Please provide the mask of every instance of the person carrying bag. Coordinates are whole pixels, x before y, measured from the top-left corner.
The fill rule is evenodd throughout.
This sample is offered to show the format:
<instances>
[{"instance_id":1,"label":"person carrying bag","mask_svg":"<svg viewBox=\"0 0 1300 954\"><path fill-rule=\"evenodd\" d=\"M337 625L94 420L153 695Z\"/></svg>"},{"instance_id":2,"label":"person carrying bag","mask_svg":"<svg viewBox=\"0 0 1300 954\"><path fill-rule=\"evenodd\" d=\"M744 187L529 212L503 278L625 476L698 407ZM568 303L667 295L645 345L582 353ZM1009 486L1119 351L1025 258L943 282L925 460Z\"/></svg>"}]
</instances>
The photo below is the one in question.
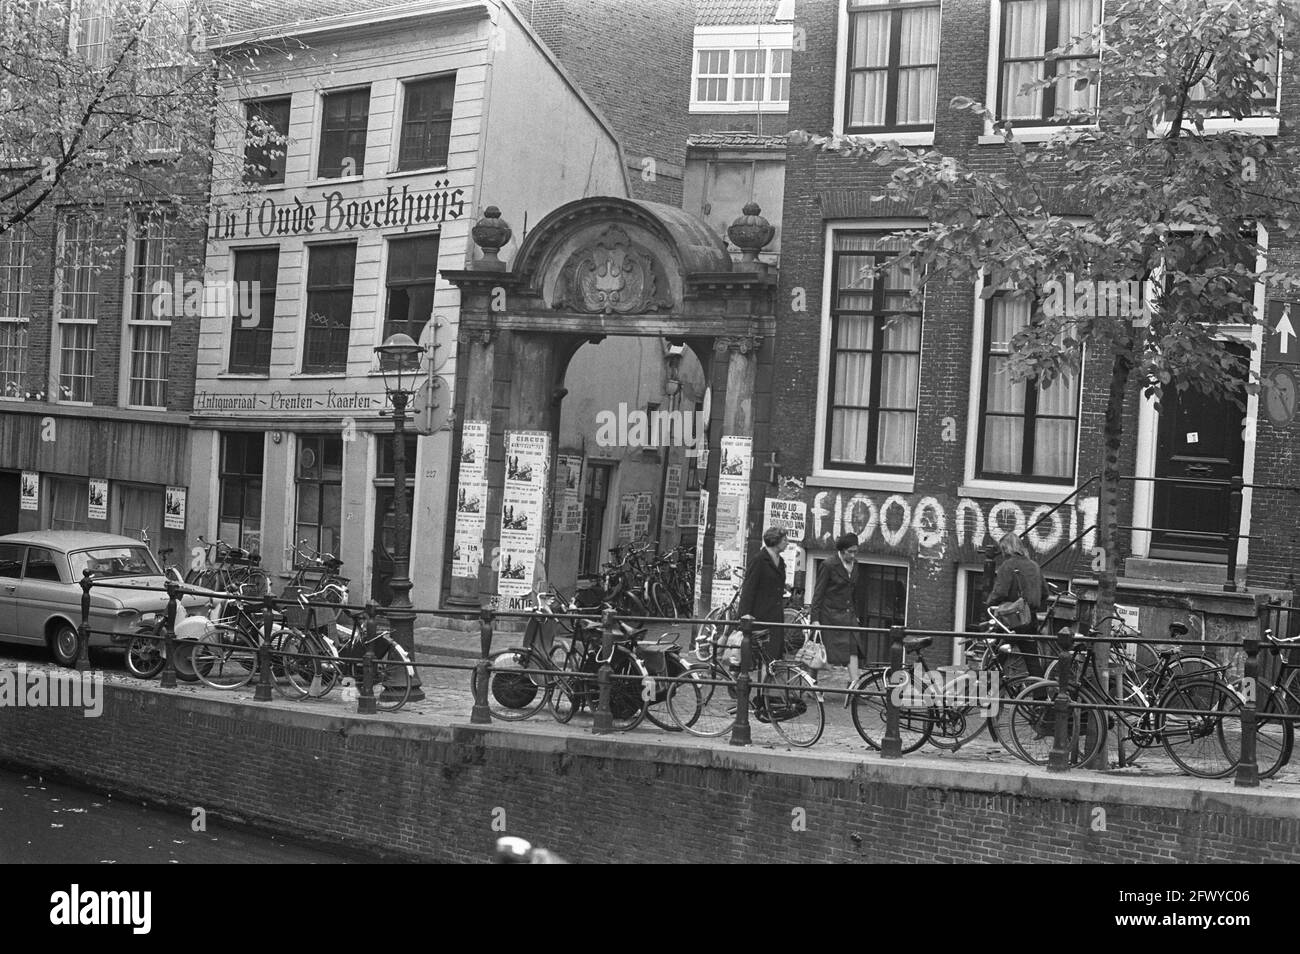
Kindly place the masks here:
<instances>
[{"instance_id":1,"label":"person carrying bag","mask_svg":"<svg viewBox=\"0 0 1300 954\"><path fill-rule=\"evenodd\" d=\"M1032 676L1042 676L1044 669L1035 638L1038 634L1037 612L1047 604L1047 589L1040 567L1028 554L1020 535L1009 531L998 541L999 563L993 588L989 595L988 604L995 614L1012 632L1024 637L1012 640L1025 659L1026 667Z\"/></svg>"}]
</instances>

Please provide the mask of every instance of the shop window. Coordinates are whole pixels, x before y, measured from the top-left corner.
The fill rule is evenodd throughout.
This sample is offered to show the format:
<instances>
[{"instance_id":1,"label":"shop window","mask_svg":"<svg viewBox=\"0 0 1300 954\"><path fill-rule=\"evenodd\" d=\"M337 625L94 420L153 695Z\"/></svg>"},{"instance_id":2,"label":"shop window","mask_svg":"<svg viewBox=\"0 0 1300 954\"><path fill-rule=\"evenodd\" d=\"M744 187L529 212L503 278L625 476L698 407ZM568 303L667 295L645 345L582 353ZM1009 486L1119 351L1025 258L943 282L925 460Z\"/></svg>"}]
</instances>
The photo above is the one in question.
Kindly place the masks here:
<instances>
[{"instance_id":1,"label":"shop window","mask_svg":"<svg viewBox=\"0 0 1300 954\"><path fill-rule=\"evenodd\" d=\"M388 250L387 285L387 307L383 331L384 340L397 333L405 333L418 343L432 313L436 284L439 240L436 235L390 240Z\"/></svg>"},{"instance_id":2,"label":"shop window","mask_svg":"<svg viewBox=\"0 0 1300 954\"><path fill-rule=\"evenodd\" d=\"M261 515L264 457L264 433L231 432L222 434L219 485L218 537L226 543L256 552L260 552Z\"/></svg>"},{"instance_id":3,"label":"shop window","mask_svg":"<svg viewBox=\"0 0 1300 954\"><path fill-rule=\"evenodd\" d=\"M998 292L988 302L985 311L983 364L976 473L982 478L1068 483L1074 480L1080 387L1078 375L1062 376L1043 388L1038 378L1014 381L1011 372L1014 337L1027 329L1032 319L1033 299L1027 296Z\"/></svg>"},{"instance_id":4,"label":"shop window","mask_svg":"<svg viewBox=\"0 0 1300 954\"><path fill-rule=\"evenodd\" d=\"M405 170L445 166L448 158L456 79L454 75L409 82L404 85L405 99L398 157L398 170Z\"/></svg>"},{"instance_id":5,"label":"shop window","mask_svg":"<svg viewBox=\"0 0 1300 954\"><path fill-rule=\"evenodd\" d=\"M319 178L336 178L355 175L362 175L364 171L370 88L365 88L324 94L322 98L322 116L318 170Z\"/></svg>"},{"instance_id":6,"label":"shop window","mask_svg":"<svg viewBox=\"0 0 1300 954\"><path fill-rule=\"evenodd\" d=\"M271 349L277 293L279 249L275 248L234 250L233 274L236 288L232 313L231 348L228 370L232 373L268 375L270 370ZM256 311L245 315L246 306L251 306Z\"/></svg>"},{"instance_id":7,"label":"shop window","mask_svg":"<svg viewBox=\"0 0 1300 954\"><path fill-rule=\"evenodd\" d=\"M849 18L844 129L850 133L933 130L935 117L940 33L940 3L900 3L895 0L851 0L849 7Z\"/></svg>"},{"instance_id":8,"label":"shop window","mask_svg":"<svg viewBox=\"0 0 1300 954\"><path fill-rule=\"evenodd\" d=\"M27 371L28 328L32 279L31 244L29 231L24 226L17 226L0 235L0 397L21 398L24 393L24 376Z\"/></svg>"},{"instance_id":9,"label":"shop window","mask_svg":"<svg viewBox=\"0 0 1300 954\"><path fill-rule=\"evenodd\" d=\"M296 468L295 544L305 541L305 545L314 549L339 555L342 515L341 498L343 443L341 438L301 434L298 439L298 453Z\"/></svg>"},{"instance_id":10,"label":"shop window","mask_svg":"<svg viewBox=\"0 0 1300 954\"><path fill-rule=\"evenodd\" d=\"M115 482L111 496L110 532L146 541L156 547L160 545L163 528L164 506L164 488L157 486L130 485Z\"/></svg>"},{"instance_id":11,"label":"shop window","mask_svg":"<svg viewBox=\"0 0 1300 954\"><path fill-rule=\"evenodd\" d=\"M1102 18L1102 0L1001 0L998 74L997 115L999 119L1041 124L1093 118L1097 107L1097 85L1090 82L1078 83L1079 77L1067 74L1099 59L1094 41L1089 35ZM1025 84L1058 77L1057 82L1025 91ZM1051 51L1065 47L1063 54L1055 55ZM1079 37L1079 43L1071 44L1074 37Z\"/></svg>"},{"instance_id":12,"label":"shop window","mask_svg":"<svg viewBox=\"0 0 1300 954\"><path fill-rule=\"evenodd\" d=\"M88 507L89 484L87 480L63 477L49 477L47 491L49 502L50 528L56 530L89 530Z\"/></svg>"},{"instance_id":13,"label":"shop window","mask_svg":"<svg viewBox=\"0 0 1300 954\"><path fill-rule=\"evenodd\" d=\"M831 261L833 283L829 330L831 342L824 464L825 468L910 473L913 467L920 364L921 311L908 301L914 285L912 273L900 264L879 270L905 247L904 241L879 233L836 232Z\"/></svg>"},{"instance_id":14,"label":"shop window","mask_svg":"<svg viewBox=\"0 0 1300 954\"><path fill-rule=\"evenodd\" d=\"M276 184L285 182L287 140L289 125L291 99L287 97L246 102L246 134L244 160L246 182L260 184Z\"/></svg>"},{"instance_id":15,"label":"shop window","mask_svg":"<svg viewBox=\"0 0 1300 954\"><path fill-rule=\"evenodd\" d=\"M304 372L329 373L345 371L347 365L356 253L356 243L310 246L307 288L307 307L303 367Z\"/></svg>"}]
</instances>

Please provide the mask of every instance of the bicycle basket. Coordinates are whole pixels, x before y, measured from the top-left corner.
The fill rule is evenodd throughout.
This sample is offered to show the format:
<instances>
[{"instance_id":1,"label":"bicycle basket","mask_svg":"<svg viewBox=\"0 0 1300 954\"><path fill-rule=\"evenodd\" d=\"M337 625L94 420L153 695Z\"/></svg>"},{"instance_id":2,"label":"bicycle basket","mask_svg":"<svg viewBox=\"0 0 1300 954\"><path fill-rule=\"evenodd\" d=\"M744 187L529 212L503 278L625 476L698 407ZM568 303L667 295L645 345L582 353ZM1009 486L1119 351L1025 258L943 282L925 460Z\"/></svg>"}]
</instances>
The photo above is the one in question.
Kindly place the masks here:
<instances>
[{"instance_id":1,"label":"bicycle basket","mask_svg":"<svg viewBox=\"0 0 1300 954\"><path fill-rule=\"evenodd\" d=\"M300 595L308 597L316 591L314 587L287 585L282 594L282 599L290 601L283 606L286 625L300 628L331 626L339 619L341 610L319 605L304 607L296 601ZM313 602L318 603L329 601L318 596Z\"/></svg>"}]
</instances>

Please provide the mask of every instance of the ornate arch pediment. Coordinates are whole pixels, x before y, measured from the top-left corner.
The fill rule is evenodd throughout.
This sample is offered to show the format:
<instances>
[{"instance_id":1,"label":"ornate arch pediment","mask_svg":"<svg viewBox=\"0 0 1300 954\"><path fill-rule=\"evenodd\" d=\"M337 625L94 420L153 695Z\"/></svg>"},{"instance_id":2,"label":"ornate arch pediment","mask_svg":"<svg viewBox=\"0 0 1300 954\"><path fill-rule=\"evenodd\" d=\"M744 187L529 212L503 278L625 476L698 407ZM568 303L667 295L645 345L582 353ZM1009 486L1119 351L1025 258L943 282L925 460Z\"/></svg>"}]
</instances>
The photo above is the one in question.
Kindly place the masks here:
<instances>
[{"instance_id":1,"label":"ornate arch pediment","mask_svg":"<svg viewBox=\"0 0 1300 954\"><path fill-rule=\"evenodd\" d=\"M618 315L643 314L673 307L673 302L662 273L662 266L651 251L633 240L621 225L611 224L598 233L590 244L583 245L571 254L562 267L551 292L549 304L553 308L593 314Z\"/></svg>"}]
</instances>

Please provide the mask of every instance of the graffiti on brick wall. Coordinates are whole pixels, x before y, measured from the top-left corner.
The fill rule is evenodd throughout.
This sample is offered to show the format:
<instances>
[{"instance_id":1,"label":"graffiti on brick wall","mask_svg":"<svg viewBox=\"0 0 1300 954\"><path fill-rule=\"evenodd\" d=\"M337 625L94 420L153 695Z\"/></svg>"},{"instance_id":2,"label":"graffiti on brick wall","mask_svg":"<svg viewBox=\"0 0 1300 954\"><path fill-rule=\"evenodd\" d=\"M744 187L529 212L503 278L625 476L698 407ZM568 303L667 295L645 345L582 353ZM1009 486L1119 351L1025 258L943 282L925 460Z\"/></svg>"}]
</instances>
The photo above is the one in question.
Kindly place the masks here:
<instances>
[{"instance_id":1,"label":"graffiti on brick wall","mask_svg":"<svg viewBox=\"0 0 1300 954\"><path fill-rule=\"evenodd\" d=\"M968 554L999 540L1008 532L1022 533L1042 520L1028 535L1027 542L1032 550L1041 555L1050 555L1082 534L1077 546L1089 551L1094 544L1098 498L1082 498L1048 515L1053 506L1005 500L996 501L895 494L886 496L844 491L818 491L814 488L809 495L808 531L811 541L829 549L838 535L849 531L857 535L863 547L875 550L890 549L934 559L942 558L952 546Z\"/></svg>"}]
</instances>

